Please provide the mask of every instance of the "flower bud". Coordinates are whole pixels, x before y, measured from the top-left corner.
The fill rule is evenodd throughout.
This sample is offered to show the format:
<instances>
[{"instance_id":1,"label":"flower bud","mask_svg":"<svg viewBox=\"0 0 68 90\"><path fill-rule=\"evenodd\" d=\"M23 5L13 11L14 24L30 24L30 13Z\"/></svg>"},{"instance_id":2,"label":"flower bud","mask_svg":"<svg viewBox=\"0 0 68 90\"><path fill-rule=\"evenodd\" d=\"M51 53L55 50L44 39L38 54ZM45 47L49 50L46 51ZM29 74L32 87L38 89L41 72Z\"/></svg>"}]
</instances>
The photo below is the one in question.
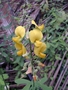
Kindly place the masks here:
<instances>
[{"instance_id":1,"label":"flower bud","mask_svg":"<svg viewBox=\"0 0 68 90\"><path fill-rule=\"evenodd\" d=\"M33 80L36 81L37 79L37 75L33 75Z\"/></svg>"},{"instance_id":2,"label":"flower bud","mask_svg":"<svg viewBox=\"0 0 68 90\"><path fill-rule=\"evenodd\" d=\"M38 65L42 67L44 67L46 65L40 62Z\"/></svg>"}]
</instances>

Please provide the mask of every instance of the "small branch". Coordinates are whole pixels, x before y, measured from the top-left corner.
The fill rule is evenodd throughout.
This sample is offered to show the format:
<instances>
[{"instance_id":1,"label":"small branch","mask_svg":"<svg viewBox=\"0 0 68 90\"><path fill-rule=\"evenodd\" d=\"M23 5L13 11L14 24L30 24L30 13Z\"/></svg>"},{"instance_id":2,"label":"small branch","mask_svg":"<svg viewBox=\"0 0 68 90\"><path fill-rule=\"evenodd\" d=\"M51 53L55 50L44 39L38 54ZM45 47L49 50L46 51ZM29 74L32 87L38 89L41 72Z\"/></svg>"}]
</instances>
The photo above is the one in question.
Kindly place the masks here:
<instances>
[{"instance_id":1,"label":"small branch","mask_svg":"<svg viewBox=\"0 0 68 90\"><path fill-rule=\"evenodd\" d=\"M58 67L57 68L57 69L53 77L54 79L50 82L50 86L53 86L55 79L56 79L61 66L66 55L67 51L65 51L61 61Z\"/></svg>"},{"instance_id":2,"label":"small branch","mask_svg":"<svg viewBox=\"0 0 68 90\"><path fill-rule=\"evenodd\" d=\"M68 58L67 60L61 73L58 79L54 88L54 90L58 90L59 87L65 74L68 68L67 66L68 62Z\"/></svg>"},{"instance_id":3,"label":"small branch","mask_svg":"<svg viewBox=\"0 0 68 90\"><path fill-rule=\"evenodd\" d=\"M30 40L29 39L30 51L31 59L32 69L32 74L33 72L33 68L34 70L33 63L33 59L34 61L32 54L32 49ZM33 82L33 88L35 84L34 83L34 79Z\"/></svg>"}]
</instances>

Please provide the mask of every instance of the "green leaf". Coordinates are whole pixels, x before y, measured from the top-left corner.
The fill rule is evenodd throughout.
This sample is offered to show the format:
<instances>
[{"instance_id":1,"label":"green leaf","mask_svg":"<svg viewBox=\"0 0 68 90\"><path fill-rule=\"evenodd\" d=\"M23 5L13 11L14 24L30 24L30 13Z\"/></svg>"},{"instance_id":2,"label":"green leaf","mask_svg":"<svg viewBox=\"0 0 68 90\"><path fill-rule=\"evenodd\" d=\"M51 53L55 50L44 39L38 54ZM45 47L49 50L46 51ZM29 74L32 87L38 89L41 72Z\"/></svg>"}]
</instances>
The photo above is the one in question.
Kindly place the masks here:
<instances>
[{"instance_id":1,"label":"green leaf","mask_svg":"<svg viewBox=\"0 0 68 90\"><path fill-rule=\"evenodd\" d=\"M21 58L22 57L17 57L15 61L13 62L15 63L19 63Z\"/></svg>"},{"instance_id":2,"label":"green leaf","mask_svg":"<svg viewBox=\"0 0 68 90\"><path fill-rule=\"evenodd\" d=\"M0 80L0 85L5 85L5 84L3 80Z\"/></svg>"},{"instance_id":3,"label":"green leaf","mask_svg":"<svg viewBox=\"0 0 68 90\"><path fill-rule=\"evenodd\" d=\"M24 64L24 60L21 60L19 63L20 66L22 67Z\"/></svg>"},{"instance_id":4,"label":"green leaf","mask_svg":"<svg viewBox=\"0 0 68 90\"><path fill-rule=\"evenodd\" d=\"M50 49L50 43L48 42L46 44L48 49L49 47Z\"/></svg>"},{"instance_id":5,"label":"green leaf","mask_svg":"<svg viewBox=\"0 0 68 90\"><path fill-rule=\"evenodd\" d=\"M24 79L23 79L19 78L21 79L17 79L14 81L18 84L29 84L27 83L31 84L31 81Z\"/></svg>"},{"instance_id":6,"label":"green leaf","mask_svg":"<svg viewBox=\"0 0 68 90\"><path fill-rule=\"evenodd\" d=\"M8 78L8 74L3 74L4 79L7 79Z\"/></svg>"},{"instance_id":7,"label":"green leaf","mask_svg":"<svg viewBox=\"0 0 68 90\"><path fill-rule=\"evenodd\" d=\"M22 90L29 90L31 84L28 83Z\"/></svg>"},{"instance_id":8,"label":"green leaf","mask_svg":"<svg viewBox=\"0 0 68 90\"><path fill-rule=\"evenodd\" d=\"M3 51L2 56L7 57L8 55L4 52Z\"/></svg>"},{"instance_id":9,"label":"green leaf","mask_svg":"<svg viewBox=\"0 0 68 90\"><path fill-rule=\"evenodd\" d=\"M49 86L42 84L38 83L39 87L43 90L52 90L52 88L53 87Z\"/></svg>"},{"instance_id":10,"label":"green leaf","mask_svg":"<svg viewBox=\"0 0 68 90\"><path fill-rule=\"evenodd\" d=\"M0 85L4 85L4 82L2 76L0 74Z\"/></svg>"},{"instance_id":11,"label":"green leaf","mask_svg":"<svg viewBox=\"0 0 68 90\"><path fill-rule=\"evenodd\" d=\"M45 83L47 80L47 75L45 73L45 77L39 80L38 82L41 83Z\"/></svg>"},{"instance_id":12,"label":"green leaf","mask_svg":"<svg viewBox=\"0 0 68 90\"><path fill-rule=\"evenodd\" d=\"M1 42L0 47L4 46L4 43L2 43Z\"/></svg>"},{"instance_id":13,"label":"green leaf","mask_svg":"<svg viewBox=\"0 0 68 90\"><path fill-rule=\"evenodd\" d=\"M59 54L56 54L55 57L56 60L61 60L61 58Z\"/></svg>"},{"instance_id":14,"label":"green leaf","mask_svg":"<svg viewBox=\"0 0 68 90\"><path fill-rule=\"evenodd\" d=\"M50 22L50 26L51 25L56 22L56 19L54 19Z\"/></svg>"},{"instance_id":15,"label":"green leaf","mask_svg":"<svg viewBox=\"0 0 68 90\"><path fill-rule=\"evenodd\" d=\"M4 85L0 85L0 90L4 90Z\"/></svg>"},{"instance_id":16,"label":"green leaf","mask_svg":"<svg viewBox=\"0 0 68 90\"><path fill-rule=\"evenodd\" d=\"M0 80L2 80L2 76L0 74Z\"/></svg>"}]
</instances>

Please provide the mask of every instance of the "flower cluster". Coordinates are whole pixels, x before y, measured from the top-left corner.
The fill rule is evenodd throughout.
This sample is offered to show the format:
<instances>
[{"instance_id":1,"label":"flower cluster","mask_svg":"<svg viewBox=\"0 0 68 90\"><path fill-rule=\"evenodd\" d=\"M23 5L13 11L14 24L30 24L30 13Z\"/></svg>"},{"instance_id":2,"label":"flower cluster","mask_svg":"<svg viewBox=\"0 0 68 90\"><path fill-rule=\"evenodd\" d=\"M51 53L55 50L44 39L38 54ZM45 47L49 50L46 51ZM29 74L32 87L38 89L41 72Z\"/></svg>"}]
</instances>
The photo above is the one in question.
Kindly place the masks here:
<instances>
[{"instance_id":1,"label":"flower cluster","mask_svg":"<svg viewBox=\"0 0 68 90\"><path fill-rule=\"evenodd\" d=\"M23 42L21 42L23 38L25 35L25 28L21 26L18 26L15 30L15 37L12 38L13 42L14 41L16 49L18 50L17 53L18 56L21 56L25 54L26 53L26 49L22 43Z\"/></svg>"},{"instance_id":2,"label":"flower cluster","mask_svg":"<svg viewBox=\"0 0 68 90\"><path fill-rule=\"evenodd\" d=\"M36 24L34 20L33 19L31 23L35 25L35 27L32 31L31 29L29 33L29 38L32 44L33 42L34 46L34 51L35 55L41 58L45 58L46 56L47 55L43 53L46 49L46 45L43 41L42 43L43 36L42 31L44 28L44 24L43 24L39 26ZM17 49L17 55L22 56L22 55L25 56L23 55L27 53L27 51L25 47L22 43L23 42L21 42L23 38L25 35L25 28L21 26L18 26L15 30L15 37L12 38L13 42L14 41L16 49Z\"/></svg>"},{"instance_id":3,"label":"flower cluster","mask_svg":"<svg viewBox=\"0 0 68 90\"><path fill-rule=\"evenodd\" d=\"M34 44L35 48L34 46L34 51L35 55L36 55L41 58L45 58L46 56L47 55L43 53L46 49L46 44L45 43L41 41L43 37L42 31L44 28L44 24L43 24L39 26L32 20L32 24L36 25L35 26L35 28L29 32L29 35L30 41Z\"/></svg>"}]
</instances>

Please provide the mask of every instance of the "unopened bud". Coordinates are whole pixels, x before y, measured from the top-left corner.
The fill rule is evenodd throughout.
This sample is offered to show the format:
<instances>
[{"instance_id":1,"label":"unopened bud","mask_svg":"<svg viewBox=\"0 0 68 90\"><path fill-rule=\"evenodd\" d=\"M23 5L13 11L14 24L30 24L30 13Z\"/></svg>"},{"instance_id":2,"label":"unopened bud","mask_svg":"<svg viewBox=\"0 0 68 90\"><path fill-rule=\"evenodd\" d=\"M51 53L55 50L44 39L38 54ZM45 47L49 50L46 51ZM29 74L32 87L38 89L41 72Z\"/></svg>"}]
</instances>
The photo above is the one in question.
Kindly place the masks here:
<instances>
[{"instance_id":1,"label":"unopened bud","mask_svg":"<svg viewBox=\"0 0 68 90\"><path fill-rule=\"evenodd\" d=\"M44 67L46 65L40 62L38 65L42 67Z\"/></svg>"},{"instance_id":2,"label":"unopened bud","mask_svg":"<svg viewBox=\"0 0 68 90\"><path fill-rule=\"evenodd\" d=\"M37 79L37 75L33 75L33 80L36 81Z\"/></svg>"}]
</instances>

